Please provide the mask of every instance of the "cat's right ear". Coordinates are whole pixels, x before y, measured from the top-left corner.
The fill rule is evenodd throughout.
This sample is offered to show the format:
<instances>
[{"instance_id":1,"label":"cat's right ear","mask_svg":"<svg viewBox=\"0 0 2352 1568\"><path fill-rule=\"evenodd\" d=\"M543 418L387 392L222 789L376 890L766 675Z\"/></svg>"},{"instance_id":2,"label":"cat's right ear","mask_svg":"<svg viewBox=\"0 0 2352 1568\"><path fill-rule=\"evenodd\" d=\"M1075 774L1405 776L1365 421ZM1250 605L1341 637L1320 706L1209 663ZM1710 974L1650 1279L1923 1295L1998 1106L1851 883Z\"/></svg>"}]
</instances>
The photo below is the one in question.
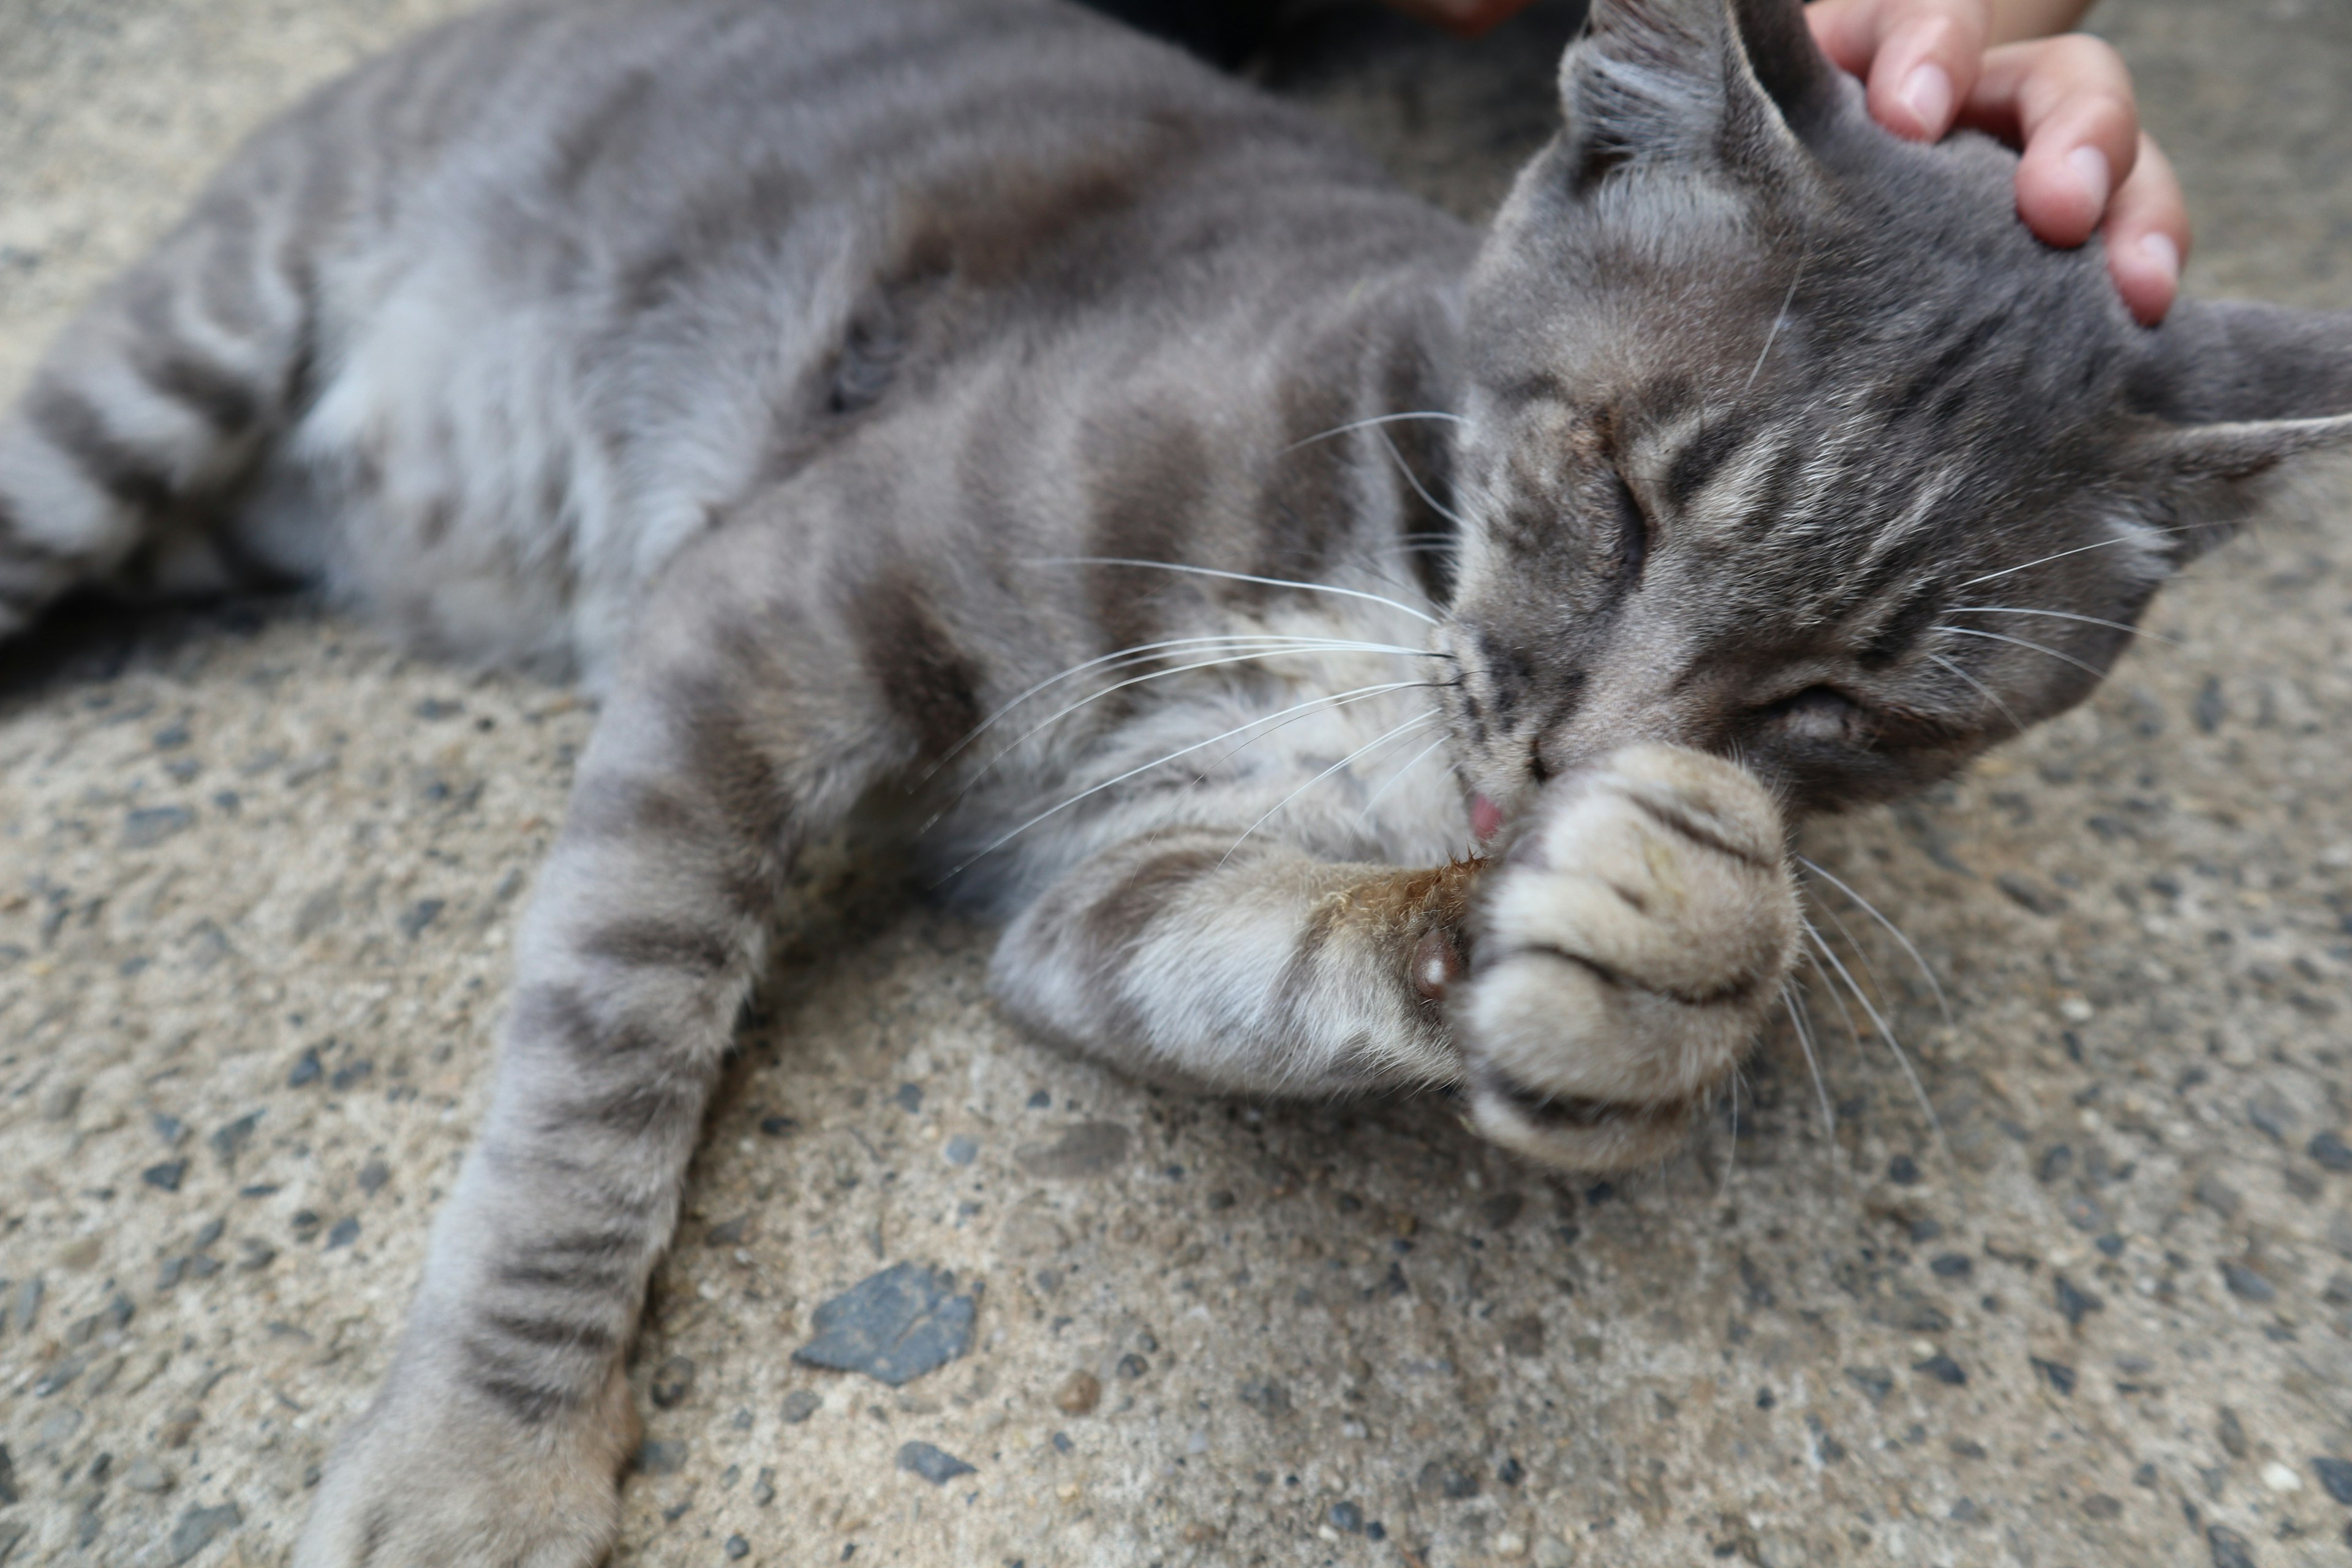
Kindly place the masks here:
<instances>
[{"instance_id":1,"label":"cat's right ear","mask_svg":"<svg viewBox=\"0 0 2352 1568\"><path fill-rule=\"evenodd\" d=\"M2126 385L2126 407L2146 423L2130 445L2128 464L2149 489L2156 513L2178 530L2176 557L2183 560L2225 537L2260 500L2259 482L2289 458L2322 449L2352 447L2352 315L2309 312L2263 303L2180 301L2163 326L2147 333L2146 353Z\"/></svg>"},{"instance_id":2,"label":"cat's right ear","mask_svg":"<svg viewBox=\"0 0 2352 1568\"><path fill-rule=\"evenodd\" d=\"M1807 178L1811 165L1802 137L1834 107L1837 72L1814 42L1799 0L1593 0L1585 30L1562 58L1559 88L1578 194L1587 194L1620 174L1647 167L1730 176L1743 184L1769 186Z\"/></svg>"}]
</instances>

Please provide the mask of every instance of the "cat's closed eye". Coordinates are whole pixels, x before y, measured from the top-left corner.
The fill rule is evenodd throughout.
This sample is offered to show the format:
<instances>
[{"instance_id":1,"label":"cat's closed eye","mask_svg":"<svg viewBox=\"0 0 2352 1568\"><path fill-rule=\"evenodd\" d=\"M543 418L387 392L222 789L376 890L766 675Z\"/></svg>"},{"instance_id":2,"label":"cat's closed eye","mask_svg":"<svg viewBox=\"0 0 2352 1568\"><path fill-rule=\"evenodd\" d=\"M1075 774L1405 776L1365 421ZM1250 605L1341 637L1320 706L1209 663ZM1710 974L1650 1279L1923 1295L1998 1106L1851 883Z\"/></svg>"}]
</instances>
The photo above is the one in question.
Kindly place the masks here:
<instances>
[{"instance_id":1,"label":"cat's closed eye","mask_svg":"<svg viewBox=\"0 0 2352 1568\"><path fill-rule=\"evenodd\" d=\"M1875 727L1866 708L1830 686L1816 684L1756 710L1757 725L1787 739L1840 743L1866 742Z\"/></svg>"}]
</instances>

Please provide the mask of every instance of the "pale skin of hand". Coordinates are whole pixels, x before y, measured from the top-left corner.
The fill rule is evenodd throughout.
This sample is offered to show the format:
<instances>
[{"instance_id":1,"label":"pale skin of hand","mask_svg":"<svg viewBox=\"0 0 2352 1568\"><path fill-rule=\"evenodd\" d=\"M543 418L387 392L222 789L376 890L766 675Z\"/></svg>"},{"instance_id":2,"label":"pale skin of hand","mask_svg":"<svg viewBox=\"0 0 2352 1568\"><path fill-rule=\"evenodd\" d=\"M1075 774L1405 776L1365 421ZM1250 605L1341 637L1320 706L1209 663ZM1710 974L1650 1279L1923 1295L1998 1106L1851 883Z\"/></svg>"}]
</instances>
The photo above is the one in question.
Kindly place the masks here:
<instances>
[{"instance_id":1,"label":"pale skin of hand","mask_svg":"<svg viewBox=\"0 0 2352 1568\"><path fill-rule=\"evenodd\" d=\"M1872 116L1899 134L1925 142L1937 139L1958 125L1984 131L2023 149L2016 185L2019 214L2035 234L2053 246L2075 247L2100 232L2116 287L2137 319L2151 326L2164 318L2175 297L2190 235L2183 195L2168 161L2139 127L2129 73L2114 49L2100 40L2073 31L2093 0L1812 0L1806 9L1816 37L1833 61L1865 82ZM1528 0L1389 0L1396 7L1465 34L1481 31L1528 5Z\"/></svg>"}]
</instances>

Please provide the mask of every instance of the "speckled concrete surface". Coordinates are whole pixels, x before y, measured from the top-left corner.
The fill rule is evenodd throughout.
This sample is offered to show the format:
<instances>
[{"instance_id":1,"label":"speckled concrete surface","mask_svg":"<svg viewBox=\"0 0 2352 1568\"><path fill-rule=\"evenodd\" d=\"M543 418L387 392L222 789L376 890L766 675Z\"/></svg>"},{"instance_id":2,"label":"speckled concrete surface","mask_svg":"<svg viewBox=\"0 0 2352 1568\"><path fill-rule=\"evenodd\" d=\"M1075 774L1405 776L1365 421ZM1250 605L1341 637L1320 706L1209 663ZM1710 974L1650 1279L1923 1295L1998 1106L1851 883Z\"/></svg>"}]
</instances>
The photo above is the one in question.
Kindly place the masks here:
<instances>
[{"instance_id":1,"label":"speckled concrete surface","mask_svg":"<svg viewBox=\"0 0 2352 1568\"><path fill-rule=\"evenodd\" d=\"M893 917L780 970L718 1114L636 1364L651 1443L625 1493L624 1562L667 1564L1692 1563L2337 1564L2352 1562L2352 546L2340 474L2194 573L2097 700L1928 800L1815 830L1807 852L1901 921L1949 995L1948 1025L1899 950L1832 895L1941 1119L1935 1134L1880 1040L1849 1040L1822 990L1831 1136L1792 1035L1766 1043L1738 1110L1664 1169L1610 1189L1551 1177L1480 1147L1430 1102L1324 1112L1148 1091L1024 1040L983 999L986 933L934 910ZM407 661L364 629L295 609L69 622L0 662L0 1563L282 1563L315 1465L383 1368L433 1209L478 1113L513 918L593 716L558 689ZM72 303L154 231L240 130L340 64L449 8L446 0L0 0L0 387L11 387ZM2352 307L2352 10L2332 4L2116 0L2113 16L2204 226L2193 286ZM1475 209L1543 119L1549 47L1538 25L1466 52L1345 47L1301 80L1436 195ZM979 1300L970 1354L900 1388L791 1363L824 1300L901 1260L949 1268ZM939 1486L897 1466L914 1441L972 1466Z\"/></svg>"}]
</instances>

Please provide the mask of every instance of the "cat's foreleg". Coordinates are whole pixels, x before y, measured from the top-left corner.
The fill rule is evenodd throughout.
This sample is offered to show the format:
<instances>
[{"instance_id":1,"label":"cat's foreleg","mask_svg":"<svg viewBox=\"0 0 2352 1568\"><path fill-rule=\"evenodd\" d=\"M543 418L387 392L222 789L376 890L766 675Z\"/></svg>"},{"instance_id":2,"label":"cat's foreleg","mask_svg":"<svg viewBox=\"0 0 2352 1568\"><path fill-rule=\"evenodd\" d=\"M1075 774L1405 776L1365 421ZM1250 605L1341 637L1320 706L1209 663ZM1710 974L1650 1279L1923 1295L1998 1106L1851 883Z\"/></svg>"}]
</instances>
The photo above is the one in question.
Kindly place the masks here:
<instances>
[{"instance_id":1,"label":"cat's foreleg","mask_svg":"<svg viewBox=\"0 0 2352 1568\"><path fill-rule=\"evenodd\" d=\"M383 1392L337 1447L296 1556L299 1568L583 1567L601 1560L616 1527L616 1479L637 1439L623 1369L651 1270L670 1237L707 1101L755 974L794 845L839 819L899 743L871 716L887 709L825 643L820 615L778 586L779 563L719 549L680 562L649 610L632 658L582 762L568 817L522 926L514 989L488 1118L436 1226L424 1279ZM811 690L810 669L838 672L824 690Z\"/></svg>"},{"instance_id":2,"label":"cat's foreleg","mask_svg":"<svg viewBox=\"0 0 2352 1568\"><path fill-rule=\"evenodd\" d=\"M1546 1162L1593 1170L1660 1158L1745 1054L1792 960L1797 918L1778 810L1744 770L1688 750L1629 747L1554 784L1535 804L1502 859L1417 869L1325 863L1278 845L1234 847L1233 835L1150 836L1093 857L1034 901L1009 931L996 958L995 983L1010 1007L1039 1026L1124 1066L1244 1092L1326 1096L1437 1083L1461 1084L1482 1132Z\"/></svg>"}]
</instances>

